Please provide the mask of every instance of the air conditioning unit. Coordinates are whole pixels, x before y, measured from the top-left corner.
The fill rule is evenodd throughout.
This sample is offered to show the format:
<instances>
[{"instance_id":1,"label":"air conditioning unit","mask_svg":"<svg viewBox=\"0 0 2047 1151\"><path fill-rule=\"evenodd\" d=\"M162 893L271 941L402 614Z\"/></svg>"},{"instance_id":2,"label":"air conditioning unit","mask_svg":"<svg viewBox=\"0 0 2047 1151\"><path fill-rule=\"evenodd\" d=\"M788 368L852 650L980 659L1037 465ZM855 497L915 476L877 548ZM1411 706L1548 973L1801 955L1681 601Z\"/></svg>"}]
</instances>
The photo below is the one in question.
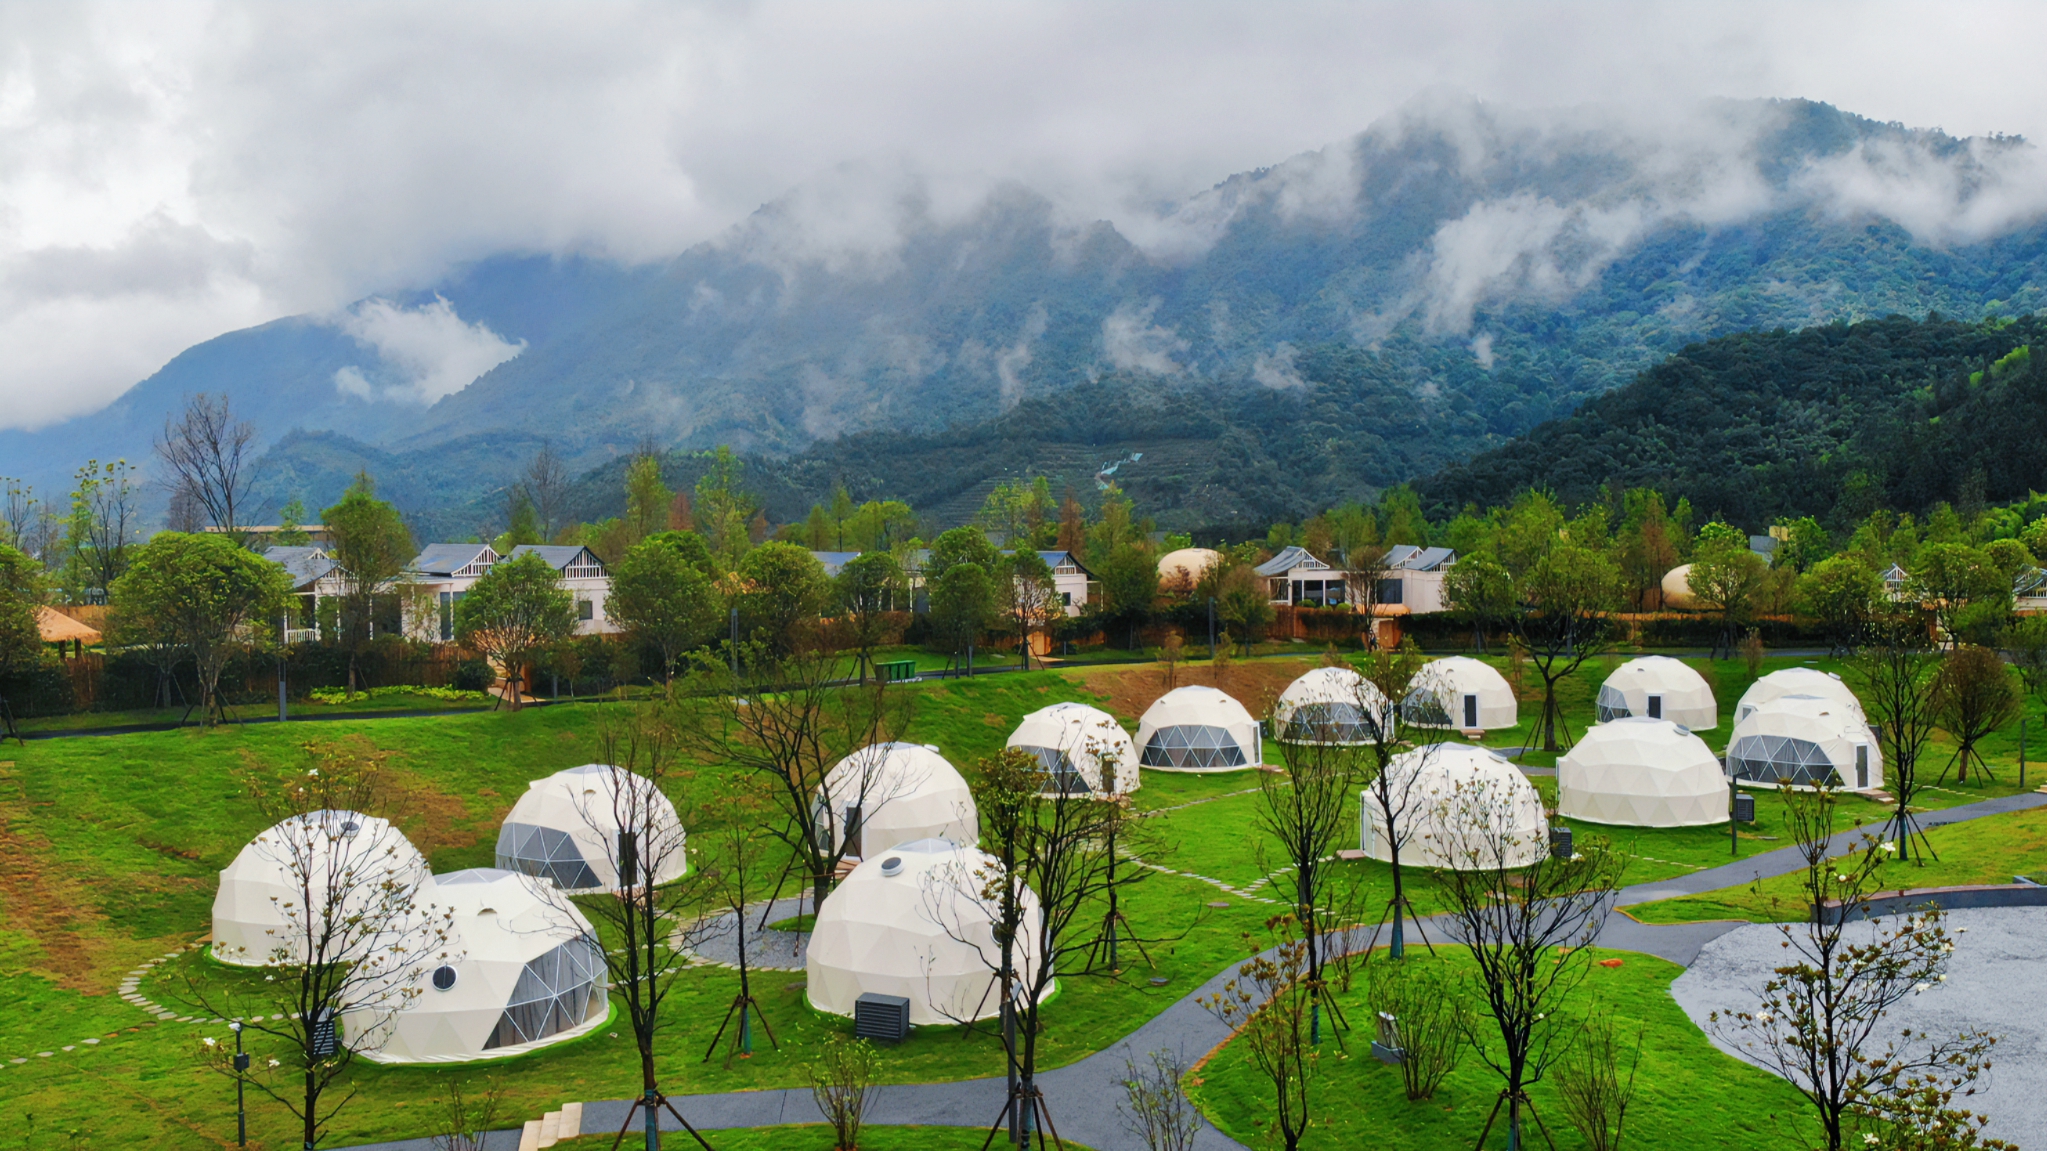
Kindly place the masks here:
<instances>
[{"instance_id":1,"label":"air conditioning unit","mask_svg":"<svg viewBox=\"0 0 2047 1151\"><path fill-rule=\"evenodd\" d=\"M856 1037L875 1042L898 1043L907 1038L910 1027L910 1000L905 997L885 995L876 993L864 993L856 999L854 1016Z\"/></svg>"}]
</instances>

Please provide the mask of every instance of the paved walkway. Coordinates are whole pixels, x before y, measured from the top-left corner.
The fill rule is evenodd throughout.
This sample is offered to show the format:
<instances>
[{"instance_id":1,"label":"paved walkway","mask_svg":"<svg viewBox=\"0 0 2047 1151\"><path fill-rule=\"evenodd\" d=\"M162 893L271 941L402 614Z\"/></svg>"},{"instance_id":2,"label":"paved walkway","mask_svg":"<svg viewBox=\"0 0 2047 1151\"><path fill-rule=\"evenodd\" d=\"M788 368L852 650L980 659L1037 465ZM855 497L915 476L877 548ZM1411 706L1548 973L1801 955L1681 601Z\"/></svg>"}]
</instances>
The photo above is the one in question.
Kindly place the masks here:
<instances>
[{"instance_id":1,"label":"paved walkway","mask_svg":"<svg viewBox=\"0 0 2047 1151\"><path fill-rule=\"evenodd\" d=\"M1219 990L1235 970L1232 965L1112 1046L1074 1064L1039 1076L1059 1135L1103 1151L1136 1146L1120 1119L1126 1059L1141 1059L1152 1050L1173 1050L1190 1064L1226 1040L1229 1030L1200 1006L1198 1000ZM880 1088L866 1122L880 1125L978 1126L992 1123L1003 1104L1004 1086L999 1078ZM694 1125L705 1131L821 1121L818 1110L807 1088L681 1096L675 1101ZM1689 967L1708 943L1746 924L1732 921L1671 925L1642 924L1621 914L1608 917L1597 942L1603 946L1646 953ZM1621 906L1701 893L1796 871L1803 863L1795 847L1784 847L1712 869L1622 889L1616 901ZM1921 824L1927 828L2047 805L2047 795L2026 792L1925 814ZM616 1131L626 1118L628 1101L586 1102L584 1132ZM1243 1146L1204 1123L1196 1146L1203 1151L1223 1151ZM352 1151L433 1151L425 1138L361 1146ZM496 1132L487 1143L489 1151L514 1151L519 1132ZM1430 938L1440 943L1449 937L1440 916L1423 924ZM1836 849L1844 851L1859 842L1860 830L1837 834ZM664 1130L680 1130L665 1115Z\"/></svg>"}]
</instances>

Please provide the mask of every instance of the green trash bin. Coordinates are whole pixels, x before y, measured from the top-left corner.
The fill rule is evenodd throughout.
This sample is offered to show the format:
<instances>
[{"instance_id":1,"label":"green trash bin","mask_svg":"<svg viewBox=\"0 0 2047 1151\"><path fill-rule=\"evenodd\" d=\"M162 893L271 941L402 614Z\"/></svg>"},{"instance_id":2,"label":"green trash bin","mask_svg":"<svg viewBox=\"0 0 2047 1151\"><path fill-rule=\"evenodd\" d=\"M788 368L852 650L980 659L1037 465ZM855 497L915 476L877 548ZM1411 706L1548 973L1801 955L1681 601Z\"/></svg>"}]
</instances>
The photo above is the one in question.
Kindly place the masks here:
<instances>
[{"instance_id":1,"label":"green trash bin","mask_svg":"<svg viewBox=\"0 0 2047 1151\"><path fill-rule=\"evenodd\" d=\"M907 681L916 677L915 660L877 662L877 671L880 679L887 682Z\"/></svg>"}]
</instances>

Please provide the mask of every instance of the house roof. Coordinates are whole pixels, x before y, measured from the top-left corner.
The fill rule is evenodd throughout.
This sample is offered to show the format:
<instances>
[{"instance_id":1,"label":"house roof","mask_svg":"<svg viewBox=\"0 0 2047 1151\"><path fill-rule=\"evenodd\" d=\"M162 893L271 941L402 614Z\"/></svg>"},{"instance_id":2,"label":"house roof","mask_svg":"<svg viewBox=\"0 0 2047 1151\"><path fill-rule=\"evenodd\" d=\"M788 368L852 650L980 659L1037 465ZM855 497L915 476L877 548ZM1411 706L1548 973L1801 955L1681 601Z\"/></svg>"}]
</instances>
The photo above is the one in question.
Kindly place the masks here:
<instances>
[{"instance_id":1,"label":"house roof","mask_svg":"<svg viewBox=\"0 0 2047 1151\"><path fill-rule=\"evenodd\" d=\"M1083 564L1078 556L1067 550L1042 550L1037 553L1048 567L1056 568L1064 564L1070 564L1076 568L1084 575L1090 576L1094 574Z\"/></svg>"},{"instance_id":2,"label":"house roof","mask_svg":"<svg viewBox=\"0 0 2047 1151\"><path fill-rule=\"evenodd\" d=\"M819 561L828 577L837 577L846 564L857 558L863 553L856 551L829 551L813 550L809 553Z\"/></svg>"},{"instance_id":3,"label":"house roof","mask_svg":"<svg viewBox=\"0 0 2047 1151\"><path fill-rule=\"evenodd\" d=\"M1269 577L1283 575L1298 569L1321 570L1330 570L1331 565L1319 559L1302 547L1290 546L1254 568L1256 574Z\"/></svg>"},{"instance_id":4,"label":"house roof","mask_svg":"<svg viewBox=\"0 0 2047 1151\"><path fill-rule=\"evenodd\" d=\"M1386 556L1386 566L1391 569L1427 572L1437 571L1455 559L1454 550L1446 547L1419 547L1415 545L1401 544L1390 548Z\"/></svg>"},{"instance_id":5,"label":"house roof","mask_svg":"<svg viewBox=\"0 0 2047 1151\"><path fill-rule=\"evenodd\" d=\"M495 562L498 557L488 545L474 543L460 544L444 544L428 544L411 563L411 569L425 575L450 575L480 559L487 565Z\"/></svg>"},{"instance_id":6,"label":"house roof","mask_svg":"<svg viewBox=\"0 0 2047 1151\"><path fill-rule=\"evenodd\" d=\"M2029 566L2022 569L2015 575L2013 593L2015 597L2022 597L2047 595L2047 569L2035 566Z\"/></svg>"},{"instance_id":7,"label":"house roof","mask_svg":"<svg viewBox=\"0 0 2047 1151\"><path fill-rule=\"evenodd\" d=\"M538 555L557 571L561 571L581 561L602 567L602 562L586 547L575 545L541 545L523 544L513 548L505 558L517 558L527 555Z\"/></svg>"},{"instance_id":8,"label":"house roof","mask_svg":"<svg viewBox=\"0 0 2047 1151\"><path fill-rule=\"evenodd\" d=\"M50 607L39 605L36 610L38 628L42 641L51 643L79 641L90 644L99 642L102 638L100 632Z\"/></svg>"},{"instance_id":9,"label":"house roof","mask_svg":"<svg viewBox=\"0 0 2047 1151\"><path fill-rule=\"evenodd\" d=\"M284 568L292 578L294 590L301 590L338 570L338 565L320 547L272 545L258 550L258 554Z\"/></svg>"}]
</instances>

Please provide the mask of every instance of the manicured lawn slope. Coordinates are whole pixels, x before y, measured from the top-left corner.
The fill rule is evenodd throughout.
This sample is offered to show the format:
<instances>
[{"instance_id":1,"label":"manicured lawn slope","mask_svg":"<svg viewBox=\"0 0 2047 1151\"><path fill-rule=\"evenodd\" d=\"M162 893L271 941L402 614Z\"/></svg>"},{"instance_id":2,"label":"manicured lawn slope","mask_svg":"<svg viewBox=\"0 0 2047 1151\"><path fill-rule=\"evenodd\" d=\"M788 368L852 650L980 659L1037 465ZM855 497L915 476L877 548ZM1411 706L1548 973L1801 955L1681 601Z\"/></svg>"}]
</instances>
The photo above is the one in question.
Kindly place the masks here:
<instances>
[{"instance_id":1,"label":"manicured lawn slope","mask_svg":"<svg viewBox=\"0 0 2047 1151\"><path fill-rule=\"evenodd\" d=\"M1622 959L1619 968L1594 967L1575 999L1579 1010L1595 1002L1611 1009L1629 1032L1641 1027L1643 1051L1635 1102L1628 1112L1628 1146L1642 1148L1776 1149L1797 1144L1786 1139L1805 1102L1784 1082L1719 1052L1669 997L1668 986L1683 970L1675 965L1635 953L1601 951L1601 957ZM1468 1051L1433 1100L1407 1101L1397 1068L1380 1064L1369 1055L1369 1032L1363 1027L1347 1036L1348 1055L1325 1037L1311 1090L1312 1114L1319 1116L1302 1145L1317 1151L1366 1147L1396 1151L1469 1151L1498 1095L1500 1079ZM1217 1126L1249 1147L1263 1146L1274 1115L1269 1086L1236 1043L1224 1047L1191 1077L1193 1097ZM1580 1146L1579 1137L1568 1127L1552 1081L1534 1085L1530 1094L1561 1149ZM1435 960L1424 951L1410 951L1412 963L1442 963L1469 976L1471 965L1459 947L1443 947ZM1353 1022L1370 1019L1362 978L1339 1000ZM1496 1125L1487 1147L1508 1146L1502 1124ZM1532 1145L1543 1145L1532 1124L1527 1130Z\"/></svg>"}]
</instances>

